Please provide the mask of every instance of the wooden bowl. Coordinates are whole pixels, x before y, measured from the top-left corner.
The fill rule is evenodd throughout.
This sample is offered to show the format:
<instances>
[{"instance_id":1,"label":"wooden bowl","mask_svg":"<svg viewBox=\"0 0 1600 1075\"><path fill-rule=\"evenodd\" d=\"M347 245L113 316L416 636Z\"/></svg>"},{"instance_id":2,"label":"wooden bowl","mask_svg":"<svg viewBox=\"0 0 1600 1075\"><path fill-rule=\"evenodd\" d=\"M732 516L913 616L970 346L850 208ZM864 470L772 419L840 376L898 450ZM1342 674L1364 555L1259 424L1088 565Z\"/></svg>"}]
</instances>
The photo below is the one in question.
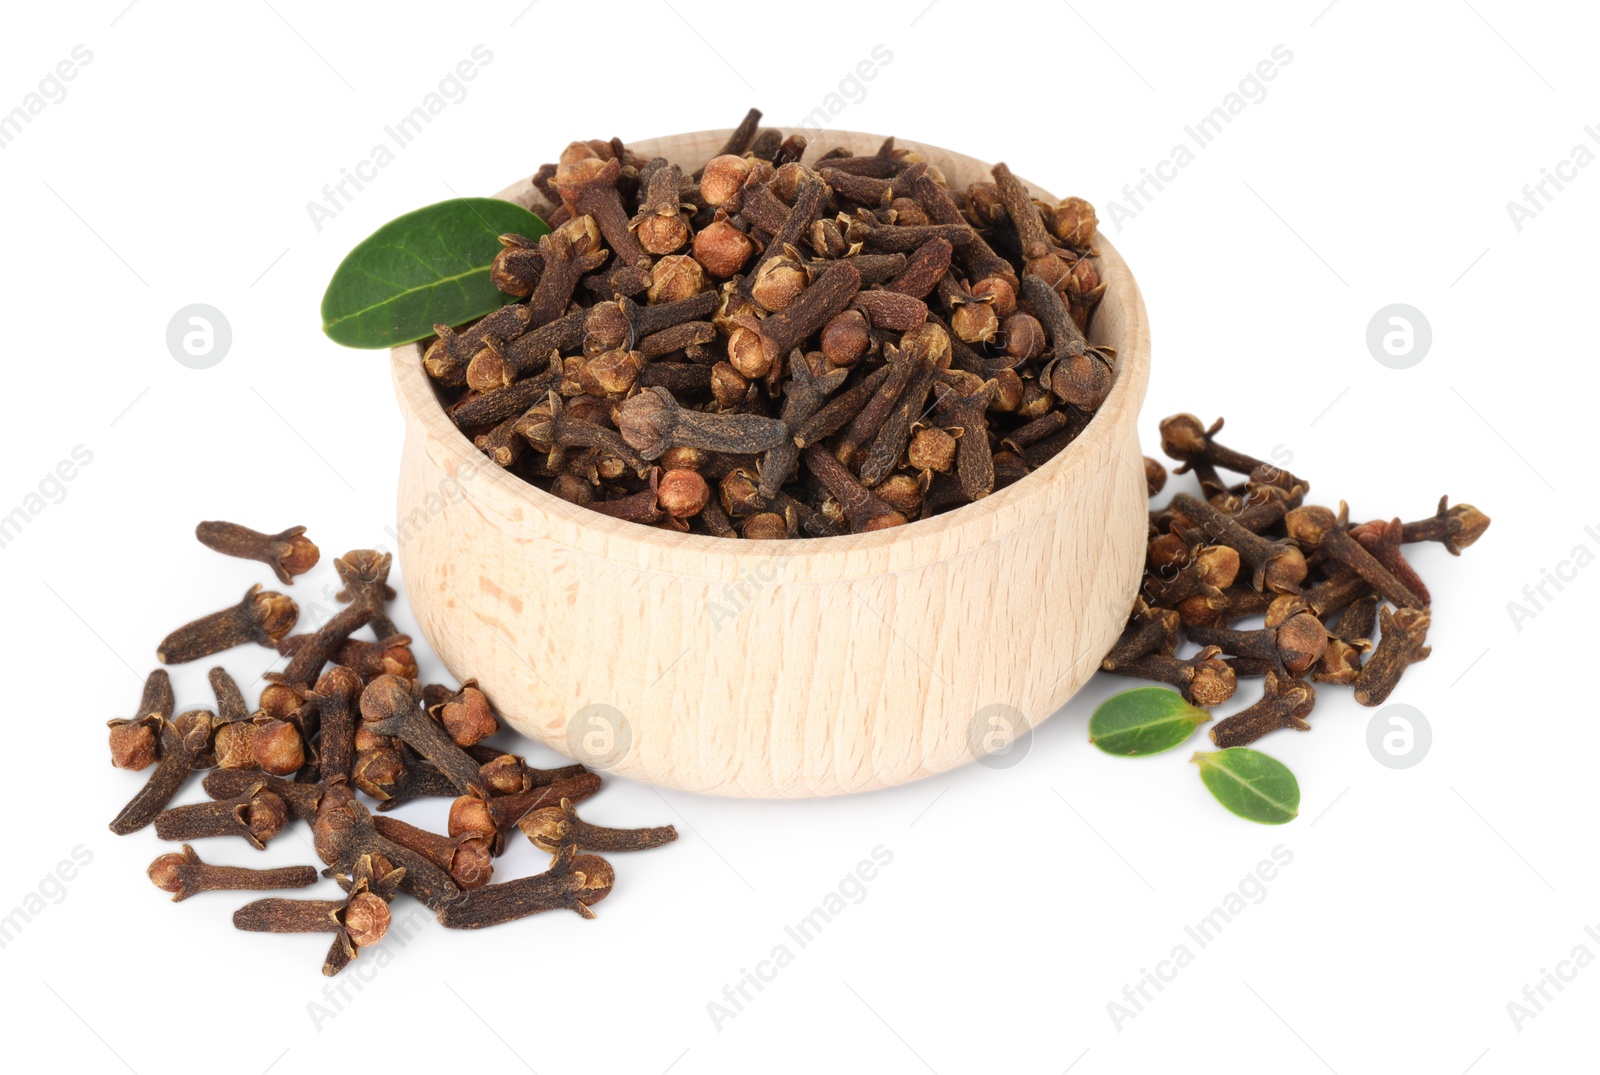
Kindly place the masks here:
<instances>
[{"instance_id":1,"label":"wooden bowl","mask_svg":"<svg viewBox=\"0 0 1600 1075\"><path fill-rule=\"evenodd\" d=\"M418 626L454 675L476 678L504 718L519 731L587 764L658 785L718 795L795 798L851 793L916 780L974 760L1003 765L1007 744L1056 711L1090 677L1125 625L1143 571L1147 496L1136 422L1148 379L1149 327L1139 291L1123 259L1101 236L1099 274L1109 286L1089 336L1119 353L1114 389L1081 438L1027 478L974 504L899 528L861 535L789 541L744 541L666 532L578 508L489 464L446 416L413 344L392 351L393 378L406 429L399 492L398 557ZM635 142L633 150L696 168L725 142L727 130ZM988 176L988 165L951 151L901 140L941 169L953 187ZM838 144L870 154L882 136L829 131L812 139L812 152ZM535 197L526 179L498 196L530 206Z\"/></svg>"}]
</instances>

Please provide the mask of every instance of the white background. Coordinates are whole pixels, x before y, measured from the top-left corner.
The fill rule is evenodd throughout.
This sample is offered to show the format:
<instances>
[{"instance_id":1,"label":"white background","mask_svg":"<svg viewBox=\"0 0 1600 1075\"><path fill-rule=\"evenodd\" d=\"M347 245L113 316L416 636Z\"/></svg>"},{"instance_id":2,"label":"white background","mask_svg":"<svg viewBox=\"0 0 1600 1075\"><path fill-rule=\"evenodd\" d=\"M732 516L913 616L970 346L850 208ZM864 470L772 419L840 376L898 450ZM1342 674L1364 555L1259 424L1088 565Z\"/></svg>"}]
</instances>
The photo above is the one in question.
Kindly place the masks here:
<instances>
[{"instance_id":1,"label":"white background","mask_svg":"<svg viewBox=\"0 0 1600 1075\"><path fill-rule=\"evenodd\" d=\"M1600 553L1600 511L1591 500L1597 167L1586 168L1518 230L1505 206L1582 144L1596 152L1595 16L1578 4L1321 1L1238 4L782 4L350 4L98 2L12 7L0 46L0 112L12 108L81 43L94 58L0 155L8 345L0 514L19 506L78 444L93 456L0 553L9 687L0 912L43 892L43 908L0 949L7 1061L110 1071L363 1070L365 1065L550 1072L1015 1071L1590 1072L1600 969L1587 967L1519 1028L1506 1006L1580 945L1600 956L1600 875L1594 852L1593 616L1600 571L1583 566L1536 611L1522 593L1581 546ZM1021 765L969 768L892 791L818 803L718 801L614 780L587 812L604 824L676 823L684 838L671 849L615 860L620 882L593 922L556 914L473 935L426 926L403 950L363 954L341 1000L318 973L325 938L269 939L231 929L231 894L170 905L142 874L162 846L150 831L116 839L105 823L144 778L106 766L104 720L130 714L160 635L265 576L199 550L190 533L203 517L311 527L326 563L291 591L309 608L332 577L332 554L389 540L400 435L384 354L343 351L318 332L322 287L347 248L395 214L456 194L489 194L534 169L572 139L728 127L754 102L781 126L814 109L880 43L893 54L834 123L956 147L1108 208L1281 43L1293 56L1258 98L1135 216L1105 229L1136 271L1154 325L1154 374L1141 430L1177 409L1228 417L1228 443L1289 453L1320 503L1349 499L1355 518L1428 515L1441 492L1478 504L1496 521L1464 558L1415 550L1435 595L1434 652L1396 692L1432 724L1432 751L1413 769L1386 768L1367 749L1368 710L1324 687L1310 734L1281 733L1260 744L1299 775L1302 817L1276 830L1234 819L1209 799L1182 749L1151 760L1115 761L1085 743L1087 715L1125 682L1099 677L1038 733ZM306 209L479 43L494 54L455 103L320 232ZM734 1018L715 1022L708 1008L880 844L894 860ZM1391 302L1415 305L1433 325L1432 351L1408 371L1380 366L1364 341L1369 318ZM210 303L232 323L232 349L214 369L185 369L164 343L168 319L189 303ZM1204 950L1185 934L1281 843L1293 862ZM1133 1020L1114 1021L1107 1005L1182 942L1195 956ZM286 833L264 854L210 840L207 859L255 865L313 861L308 844ZM180 707L211 704L202 664L176 672ZM254 648L224 658L246 683L269 664ZM91 860L62 885L48 878L73 850ZM505 863L506 876L540 867L526 846ZM406 815L440 828L443 800Z\"/></svg>"}]
</instances>

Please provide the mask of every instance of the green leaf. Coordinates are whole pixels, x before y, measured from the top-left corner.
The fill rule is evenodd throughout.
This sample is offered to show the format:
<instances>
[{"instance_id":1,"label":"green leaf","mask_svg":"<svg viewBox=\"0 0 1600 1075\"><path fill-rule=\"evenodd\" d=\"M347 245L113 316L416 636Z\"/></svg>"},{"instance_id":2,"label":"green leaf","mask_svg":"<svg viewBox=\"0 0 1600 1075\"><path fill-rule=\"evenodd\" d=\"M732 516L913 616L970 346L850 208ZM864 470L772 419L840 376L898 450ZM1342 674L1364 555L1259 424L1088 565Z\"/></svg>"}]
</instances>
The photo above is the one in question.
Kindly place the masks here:
<instances>
[{"instance_id":1,"label":"green leaf","mask_svg":"<svg viewBox=\"0 0 1600 1075\"><path fill-rule=\"evenodd\" d=\"M388 348L432 335L436 323L457 326L487 314L514 299L496 289L490 281L490 267L501 247L497 236L512 232L534 240L551 230L534 214L510 202L485 198L462 198L442 202L408 213L382 226L349 253L334 274L322 301L323 332L336 342L356 348Z\"/></svg>"},{"instance_id":2,"label":"green leaf","mask_svg":"<svg viewBox=\"0 0 1600 1075\"><path fill-rule=\"evenodd\" d=\"M1202 780L1213 795L1226 809L1240 817L1263 824L1282 824L1294 819L1298 814L1300 795L1298 784L1292 772L1280 762L1260 752L1242 746L1215 752L1196 752L1190 760L1199 766Z\"/></svg>"},{"instance_id":3,"label":"green leaf","mask_svg":"<svg viewBox=\"0 0 1600 1075\"><path fill-rule=\"evenodd\" d=\"M1089 741L1104 753L1122 756L1144 756L1159 753L1179 746L1190 737L1197 726L1211 719L1207 711L1189 704L1179 693L1154 686L1129 689L1107 700L1096 709L1089 723Z\"/></svg>"}]
</instances>

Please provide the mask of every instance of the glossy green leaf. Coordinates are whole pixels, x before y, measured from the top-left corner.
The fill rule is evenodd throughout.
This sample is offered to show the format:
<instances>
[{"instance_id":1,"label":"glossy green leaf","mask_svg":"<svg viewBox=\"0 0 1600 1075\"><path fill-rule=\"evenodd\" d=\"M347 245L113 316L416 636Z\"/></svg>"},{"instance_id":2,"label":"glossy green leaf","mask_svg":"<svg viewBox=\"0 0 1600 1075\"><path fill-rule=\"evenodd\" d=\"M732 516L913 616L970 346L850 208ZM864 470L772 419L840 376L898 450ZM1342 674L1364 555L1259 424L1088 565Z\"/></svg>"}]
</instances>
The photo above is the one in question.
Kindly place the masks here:
<instances>
[{"instance_id":1,"label":"glossy green leaf","mask_svg":"<svg viewBox=\"0 0 1600 1075\"><path fill-rule=\"evenodd\" d=\"M510 202L484 198L461 198L434 204L389 221L355 247L338 267L324 295L321 312L324 332L337 343L356 348L387 348L432 335L436 323L457 326L487 314L514 299L496 289L490 281L490 267L501 246L497 236L511 232L535 239L550 230L538 216Z\"/></svg>"},{"instance_id":2,"label":"glossy green leaf","mask_svg":"<svg viewBox=\"0 0 1600 1075\"><path fill-rule=\"evenodd\" d=\"M1257 751L1242 746L1215 752L1196 752L1190 760L1199 766L1203 782L1217 800L1229 811L1248 820L1264 824L1283 824L1298 816L1300 793L1297 781L1291 771L1279 761Z\"/></svg>"},{"instance_id":3,"label":"glossy green leaf","mask_svg":"<svg viewBox=\"0 0 1600 1075\"><path fill-rule=\"evenodd\" d=\"M1207 711L1189 704L1178 692L1155 686L1130 689L1102 702L1089 721L1089 741L1103 752L1120 756L1146 756L1172 749L1187 740L1198 725L1211 719Z\"/></svg>"}]
</instances>

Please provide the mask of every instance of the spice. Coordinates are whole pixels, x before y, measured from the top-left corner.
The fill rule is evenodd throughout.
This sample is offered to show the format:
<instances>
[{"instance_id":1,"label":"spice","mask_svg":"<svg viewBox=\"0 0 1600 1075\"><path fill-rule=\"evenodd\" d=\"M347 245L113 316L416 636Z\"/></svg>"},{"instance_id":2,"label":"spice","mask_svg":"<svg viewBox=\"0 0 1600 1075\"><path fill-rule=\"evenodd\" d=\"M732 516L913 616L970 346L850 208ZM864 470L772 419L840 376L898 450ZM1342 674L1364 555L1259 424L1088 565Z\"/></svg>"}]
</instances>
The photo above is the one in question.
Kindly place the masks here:
<instances>
[{"instance_id":1,"label":"spice","mask_svg":"<svg viewBox=\"0 0 1600 1075\"><path fill-rule=\"evenodd\" d=\"M1102 669L1110 671L1152 653L1173 654L1178 643L1179 618L1175 610L1154 608L1140 600L1123 636L1101 662Z\"/></svg>"},{"instance_id":2,"label":"spice","mask_svg":"<svg viewBox=\"0 0 1600 1075\"><path fill-rule=\"evenodd\" d=\"M778 420L754 415L732 414L712 414L684 409L666 389L653 388L631 398L618 409L616 417L618 428L624 440L647 460L653 460L671 448L689 447L735 455L755 454L771 448L784 437L784 425Z\"/></svg>"},{"instance_id":3,"label":"spice","mask_svg":"<svg viewBox=\"0 0 1600 1075\"><path fill-rule=\"evenodd\" d=\"M1211 729L1210 736L1217 746L1224 748L1248 745L1272 731L1284 728L1306 731L1311 727L1303 718L1311 713L1315 700L1315 690L1304 680L1280 676L1276 671L1266 671L1263 697L1247 708L1226 718Z\"/></svg>"},{"instance_id":4,"label":"spice","mask_svg":"<svg viewBox=\"0 0 1600 1075\"><path fill-rule=\"evenodd\" d=\"M1406 591L1415 596L1423 606L1431 604L1431 594L1415 570L1405 558L1401 550L1404 530L1403 525L1397 517L1387 522L1374 521L1351 528L1350 533Z\"/></svg>"},{"instance_id":5,"label":"spice","mask_svg":"<svg viewBox=\"0 0 1600 1075\"><path fill-rule=\"evenodd\" d=\"M432 701L425 687L423 699L431 716L440 723L456 744L463 747L472 746L498 731L499 726L487 699L474 680L469 679L455 691L436 695Z\"/></svg>"},{"instance_id":6,"label":"spice","mask_svg":"<svg viewBox=\"0 0 1600 1075\"><path fill-rule=\"evenodd\" d=\"M291 584L294 576L306 573L318 562L320 554L317 546L304 536L306 527L300 526L292 527L274 535L267 535L232 522L210 521L197 524L196 536L202 544L225 555L260 561L270 566L281 583Z\"/></svg>"},{"instance_id":7,"label":"spice","mask_svg":"<svg viewBox=\"0 0 1600 1075\"><path fill-rule=\"evenodd\" d=\"M480 835L442 836L391 817L379 816L372 819L376 831L381 836L426 857L449 874L462 889L469 890L487 885L493 873L491 842Z\"/></svg>"},{"instance_id":8,"label":"spice","mask_svg":"<svg viewBox=\"0 0 1600 1075\"><path fill-rule=\"evenodd\" d=\"M288 806L280 797L259 784L237 798L169 808L155 818L156 835L161 839L183 841L220 836L234 835L242 837L258 850L264 849L268 842L281 832L290 815Z\"/></svg>"},{"instance_id":9,"label":"spice","mask_svg":"<svg viewBox=\"0 0 1600 1075\"><path fill-rule=\"evenodd\" d=\"M257 791L269 791L283 800L295 819L314 821L325 786L320 783L298 783L252 771L218 769L207 774L202 784L204 790L213 800L226 800L247 797Z\"/></svg>"},{"instance_id":10,"label":"spice","mask_svg":"<svg viewBox=\"0 0 1600 1075\"><path fill-rule=\"evenodd\" d=\"M586 918L596 917L590 907L609 894L614 883L614 871L604 859L590 855L577 855L570 845L559 854L545 873L485 887L474 892L471 899L446 907L439 915L439 922L448 928L473 929L509 922L549 910L569 909Z\"/></svg>"},{"instance_id":11,"label":"spice","mask_svg":"<svg viewBox=\"0 0 1600 1075\"><path fill-rule=\"evenodd\" d=\"M175 704L170 678L164 669L155 669L147 677L135 716L127 719L115 719L108 721L111 754L113 767L136 771L143 770L157 761L163 727L172 715Z\"/></svg>"},{"instance_id":12,"label":"spice","mask_svg":"<svg viewBox=\"0 0 1600 1075\"><path fill-rule=\"evenodd\" d=\"M1269 540L1247 530L1234 518L1211 505L1188 494L1179 493L1173 497L1171 508L1196 528L1215 541L1233 548L1253 571L1251 586L1258 591L1266 587L1276 593L1297 593L1301 582L1307 577L1307 566L1303 554L1296 545L1288 541Z\"/></svg>"},{"instance_id":13,"label":"spice","mask_svg":"<svg viewBox=\"0 0 1600 1075\"><path fill-rule=\"evenodd\" d=\"M150 879L161 890L172 893L172 902L179 902L201 892L231 890L266 890L310 887L319 879L316 869L310 866L291 866L262 869L205 864L189 844L184 844L181 853L169 853L157 857L146 871Z\"/></svg>"},{"instance_id":14,"label":"spice","mask_svg":"<svg viewBox=\"0 0 1600 1075\"><path fill-rule=\"evenodd\" d=\"M192 770L214 766L216 758L211 753L215 715L205 710L195 710L179 715L173 722L162 720L160 730L160 759L145 785L110 823L111 832L126 835L139 830L152 821L165 809Z\"/></svg>"},{"instance_id":15,"label":"spice","mask_svg":"<svg viewBox=\"0 0 1600 1075\"><path fill-rule=\"evenodd\" d=\"M232 919L239 930L274 933L331 932L335 937L323 965L323 975L334 976L357 957L359 949L377 943L386 933L391 920L388 905L403 878L404 870L384 868L375 864L373 856L364 855L357 860L350 875L340 874L335 878L347 894L343 900L299 900L272 898L255 901L237 910Z\"/></svg>"},{"instance_id":16,"label":"spice","mask_svg":"<svg viewBox=\"0 0 1600 1075\"><path fill-rule=\"evenodd\" d=\"M459 896L460 890L451 877L428 858L378 834L370 814L347 785L335 784L324 789L312 827L313 844L318 856L334 871L354 870L362 857L375 856L404 870L401 882L406 892L436 912Z\"/></svg>"},{"instance_id":17,"label":"spice","mask_svg":"<svg viewBox=\"0 0 1600 1075\"><path fill-rule=\"evenodd\" d=\"M182 850L157 856L146 873L177 902L204 891L300 888L316 884L318 872L308 865L258 869L207 864L194 851L189 841L232 835L261 850L299 822L310 825L312 846L345 893L343 899L261 899L238 910L234 923L245 931L333 933L323 972L334 975L388 928L389 902L398 891L418 900L454 928L476 928L563 906L585 914L615 883L611 866L570 846L543 875L490 885L506 830L522 821L540 840L553 831L565 844L620 851L660 845L677 837L673 828L609 829L586 824L572 806L599 791L600 777L577 764L544 769L485 741L501 730L492 703L478 683L419 684L408 641L388 619L390 554L358 549L334 561L346 606L312 634L278 639L291 661L283 673L269 677L253 710L235 678L220 666L207 673L218 710L194 709L178 714L171 681L164 669L151 672L132 716L109 722L113 765L132 770L154 767L143 787L111 823L112 831L125 835L154 822L157 837L181 842ZM161 650L193 659L234 638L274 640L261 619L281 635L292 621L293 601L253 589L241 605L178 630ZM704 513L714 502L702 469L712 457L698 449L677 449L658 486L651 484L652 509L668 521ZM434 798L442 832L371 812L361 796L369 794L381 810ZM170 806L191 771L210 768L202 785L209 800ZM797 528L810 511L778 493L778 525Z\"/></svg>"},{"instance_id":18,"label":"spice","mask_svg":"<svg viewBox=\"0 0 1600 1075\"><path fill-rule=\"evenodd\" d=\"M1160 434L1163 451L1170 457L1185 464L1176 471L1185 474L1197 464L1249 474L1260 468L1272 469L1269 465L1255 458L1216 443L1213 437L1222 429L1224 422L1220 418L1208 428L1194 415L1183 413L1168 417L1160 423Z\"/></svg>"},{"instance_id":19,"label":"spice","mask_svg":"<svg viewBox=\"0 0 1600 1075\"><path fill-rule=\"evenodd\" d=\"M372 610L364 601L350 605L332 617L312 634L284 640L279 643L279 652L292 658L281 674L275 675L273 682L302 690L308 689L320 674L323 667L350 636L370 621Z\"/></svg>"},{"instance_id":20,"label":"spice","mask_svg":"<svg viewBox=\"0 0 1600 1075\"><path fill-rule=\"evenodd\" d=\"M1317 683L1352 687L1358 704L1382 705L1410 665L1429 656L1430 592L1401 550L1408 543L1436 540L1456 554L1481 538L1490 521L1478 508L1441 499L1433 517L1406 524L1395 517L1350 525L1348 505L1341 500L1338 511L1304 501L1310 485L1287 470L1216 442L1222 421L1208 425L1186 412L1160 422L1162 449L1201 483L1201 496L1179 491L1166 508L1152 512L1145 582L1122 637L1101 664L1106 671L1168 683L1199 707L1219 704L1232 694L1239 679L1260 678L1261 697L1215 724L1210 736L1219 747L1237 748L1279 729L1309 730ZM1144 468L1151 497L1166 484L1165 467L1147 458ZM1204 647L1187 661L1174 656L1183 640ZM1233 585L1240 566L1250 568L1250 588ZM1252 616L1264 617L1264 625L1250 630L1233 626ZM1244 475L1244 482L1229 485L1222 471Z\"/></svg>"},{"instance_id":21,"label":"spice","mask_svg":"<svg viewBox=\"0 0 1600 1075\"><path fill-rule=\"evenodd\" d=\"M292 628L298 617L298 608L292 599L275 592L263 592L260 585L253 585L237 605L203 617L174 630L157 646L157 657L164 664L187 663L251 641L266 646L275 645Z\"/></svg>"},{"instance_id":22,"label":"spice","mask_svg":"<svg viewBox=\"0 0 1600 1075\"><path fill-rule=\"evenodd\" d=\"M559 806L536 809L519 820L516 824L535 846L546 852L559 853L560 849L570 845L584 851L613 853L655 848L678 839L676 829L670 825L652 828L620 829L591 825L578 817L572 799L563 797Z\"/></svg>"},{"instance_id":23,"label":"spice","mask_svg":"<svg viewBox=\"0 0 1600 1075\"><path fill-rule=\"evenodd\" d=\"M1489 518L1471 505L1461 503L1448 508L1448 496L1441 497L1434 517L1402 525L1402 541L1407 544L1428 541L1440 542L1452 555L1459 555L1463 549L1475 543L1489 525Z\"/></svg>"},{"instance_id":24,"label":"spice","mask_svg":"<svg viewBox=\"0 0 1600 1075\"><path fill-rule=\"evenodd\" d=\"M1402 608L1423 609L1426 604L1422 597L1412 592L1348 531L1348 506L1342 501L1334 526L1324 534L1320 549L1325 556L1346 566L1359 575L1385 599Z\"/></svg>"},{"instance_id":25,"label":"spice","mask_svg":"<svg viewBox=\"0 0 1600 1075\"><path fill-rule=\"evenodd\" d=\"M1167 654L1155 652L1133 659L1119 662L1115 667L1107 670L1114 674L1164 683L1177 688L1189 702L1201 708L1211 708L1222 704L1232 697L1236 687L1235 671L1217 656L1223 651L1213 646L1204 648L1191 658L1181 659Z\"/></svg>"},{"instance_id":26,"label":"spice","mask_svg":"<svg viewBox=\"0 0 1600 1075\"><path fill-rule=\"evenodd\" d=\"M409 681L386 674L371 682L361 694L359 705L364 727L368 732L400 739L447 775L461 791L484 790L477 765L449 736L442 727L423 711Z\"/></svg>"},{"instance_id":27,"label":"spice","mask_svg":"<svg viewBox=\"0 0 1600 1075\"><path fill-rule=\"evenodd\" d=\"M567 799L578 801L589 798L599 790L600 780L594 773L584 772L549 785L530 787L520 792L488 796L473 794L460 796L451 804L447 829L452 836L478 835L492 841L497 855L503 848L503 831L516 824L527 814L546 805Z\"/></svg>"},{"instance_id":28,"label":"spice","mask_svg":"<svg viewBox=\"0 0 1600 1075\"><path fill-rule=\"evenodd\" d=\"M1185 631L1189 640L1203 646L1215 646L1225 653L1262 660L1276 664L1295 677L1304 673L1319 660L1326 648L1328 632L1314 615L1308 611L1295 614L1278 626L1269 626L1255 631L1240 631L1218 627L1191 626Z\"/></svg>"},{"instance_id":29,"label":"spice","mask_svg":"<svg viewBox=\"0 0 1600 1075\"><path fill-rule=\"evenodd\" d=\"M392 562L392 554L366 550L353 550L334 560L334 565L344 586L335 596L338 601L364 606L369 612L368 622L379 640L400 634L387 613L387 604L396 597L395 590L387 584L387 578Z\"/></svg>"},{"instance_id":30,"label":"spice","mask_svg":"<svg viewBox=\"0 0 1600 1075\"><path fill-rule=\"evenodd\" d=\"M1381 637L1354 684L1356 701L1365 706L1380 706L1392 692L1405 670L1412 664L1425 659L1431 654L1431 647L1424 644L1431 621L1428 611L1405 608L1394 610L1383 608L1379 614Z\"/></svg>"},{"instance_id":31,"label":"spice","mask_svg":"<svg viewBox=\"0 0 1600 1075\"><path fill-rule=\"evenodd\" d=\"M534 242L505 234L490 275L513 301L471 325L442 327L423 359L455 423L494 464L575 504L627 521L688 533L739 538L818 537L918 519L970 503L1019 480L1080 435L1115 383L1115 355L1090 343L1095 308L1105 289L1094 266L1094 209L1078 199L1042 204L1001 164L993 181L953 191L939 171L889 139L872 155L808 151L807 138L761 127L747 117L742 131L703 164L641 158L617 140L574 143L533 178L554 231ZM702 454L692 463L669 462L655 475L648 463L690 448ZM719 496L707 497L675 470L693 471ZM838 467L808 452L820 444ZM848 525L837 486L857 519Z\"/></svg>"}]
</instances>

